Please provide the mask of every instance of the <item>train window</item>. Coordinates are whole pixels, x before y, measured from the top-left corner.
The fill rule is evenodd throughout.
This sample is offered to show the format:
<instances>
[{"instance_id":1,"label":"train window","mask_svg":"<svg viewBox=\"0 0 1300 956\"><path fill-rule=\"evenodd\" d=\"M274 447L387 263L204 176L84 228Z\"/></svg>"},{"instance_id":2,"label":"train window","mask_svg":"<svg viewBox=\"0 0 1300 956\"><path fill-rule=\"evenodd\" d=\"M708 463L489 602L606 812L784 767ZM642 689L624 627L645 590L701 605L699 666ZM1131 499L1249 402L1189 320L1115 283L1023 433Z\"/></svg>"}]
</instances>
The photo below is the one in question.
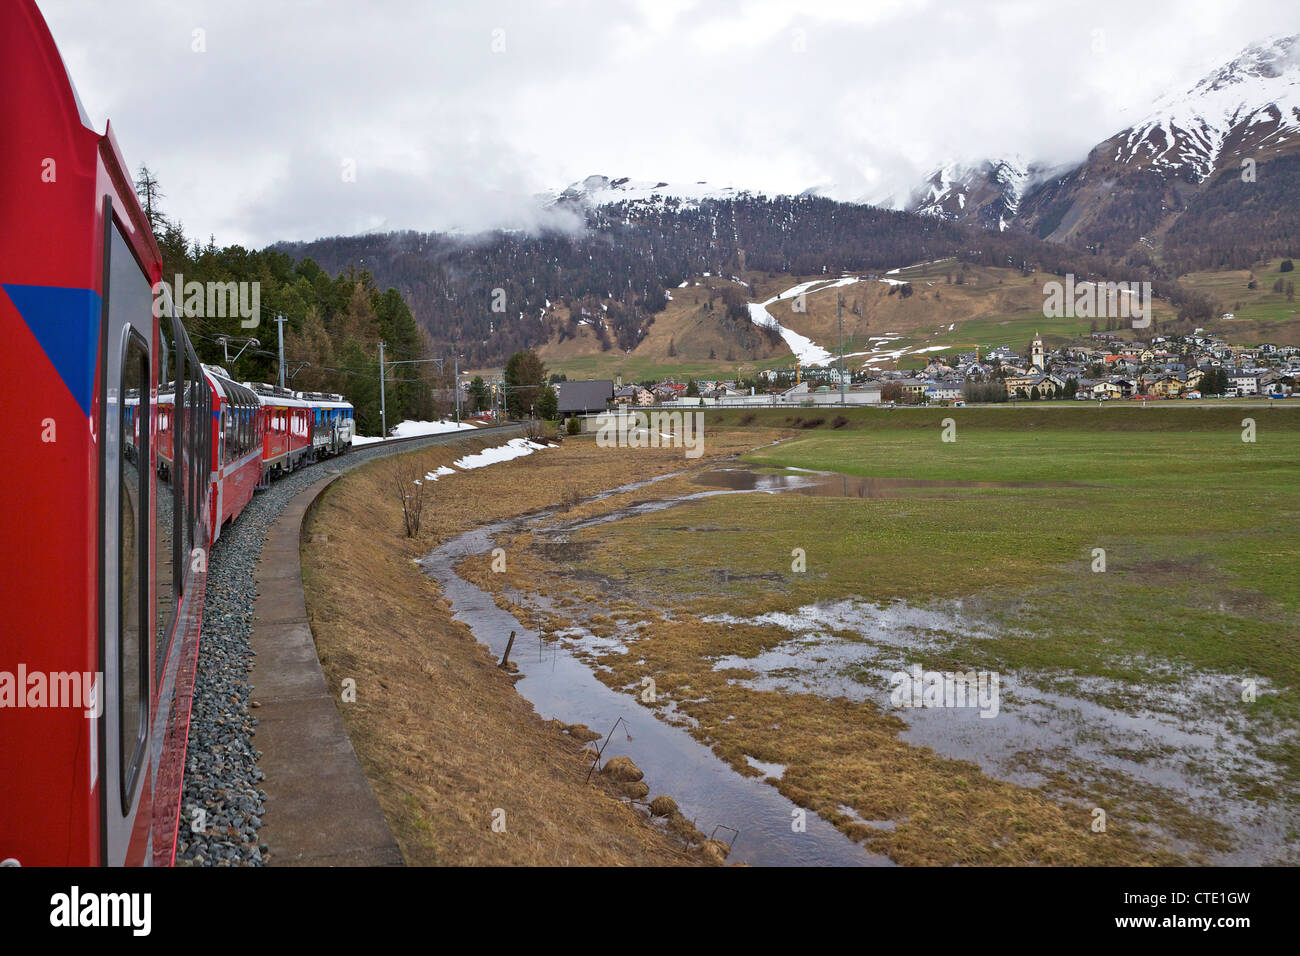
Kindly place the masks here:
<instances>
[{"instance_id":1,"label":"train window","mask_svg":"<svg viewBox=\"0 0 1300 956\"><path fill-rule=\"evenodd\" d=\"M155 604L154 641L155 681L160 678L166 660L167 640L179 592L177 570L178 557L174 518L179 497L178 486L181 440L177 427L177 361L179 354L175 347L171 317L169 313L159 321L159 371L158 400L154 408L158 466L155 499L154 563L155 567ZM142 418L141 430L147 428Z\"/></svg>"},{"instance_id":2,"label":"train window","mask_svg":"<svg viewBox=\"0 0 1300 956\"><path fill-rule=\"evenodd\" d=\"M192 451L195 480L192 488L190 525L195 535L199 534L203 519L203 513L208 504L209 478L213 463L211 457L214 432L213 413L210 388L192 350L190 354L192 366L191 382L194 393L191 398L197 425L192 434ZM207 541L202 539L200 546L206 547Z\"/></svg>"},{"instance_id":3,"label":"train window","mask_svg":"<svg viewBox=\"0 0 1300 956\"><path fill-rule=\"evenodd\" d=\"M206 379L191 349L191 405L195 413L196 426L191 435L191 452L195 479L192 483L189 524L194 535L198 534L207 497L210 460L208 456L213 435L213 423L211 415L210 395ZM191 550L195 544L190 541Z\"/></svg>"},{"instance_id":4,"label":"train window","mask_svg":"<svg viewBox=\"0 0 1300 956\"><path fill-rule=\"evenodd\" d=\"M146 738L149 678L148 661L149 643L145 635L151 619L148 605L149 533L148 498L150 471L149 456L149 415L151 372L148 346L134 331L128 339L122 367L121 384L124 414L135 399L136 414L121 416L120 446L124 452L119 461L119 608L119 734L124 806L129 804Z\"/></svg>"},{"instance_id":5,"label":"train window","mask_svg":"<svg viewBox=\"0 0 1300 956\"><path fill-rule=\"evenodd\" d=\"M197 387L195 379L196 370L193 352L187 348L186 361L187 382L184 392L184 419L185 427L184 444L185 464L182 558L182 572L189 566L197 515L197 490L200 483L196 480L198 465L196 451L196 435L202 432L206 422L198 416Z\"/></svg>"},{"instance_id":6,"label":"train window","mask_svg":"<svg viewBox=\"0 0 1300 956\"><path fill-rule=\"evenodd\" d=\"M225 403L222 413L223 435L223 448L222 461L223 465L229 463L236 457L238 445L238 424L237 420L238 410L234 394L224 381L218 380Z\"/></svg>"}]
</instances>

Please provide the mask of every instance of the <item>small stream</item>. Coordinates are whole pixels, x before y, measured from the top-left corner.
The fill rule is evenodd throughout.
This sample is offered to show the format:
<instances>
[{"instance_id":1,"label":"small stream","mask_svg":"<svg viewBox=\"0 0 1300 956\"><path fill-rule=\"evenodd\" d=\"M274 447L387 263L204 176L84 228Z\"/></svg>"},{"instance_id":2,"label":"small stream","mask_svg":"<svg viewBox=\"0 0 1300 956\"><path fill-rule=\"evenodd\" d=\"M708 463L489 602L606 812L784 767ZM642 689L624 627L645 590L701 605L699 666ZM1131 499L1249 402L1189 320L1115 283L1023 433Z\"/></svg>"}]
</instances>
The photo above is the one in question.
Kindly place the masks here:
<instances>
[{"instance_id":1,"label":"small stream","mask_svg":"<svg viewBox=\"0 0 1300 956\"><path fill-rule=\"evenodd\" d=\"M614 691L597 679L591 668L561 643L549 643L496 604L492 596L456 573L455 564L469 556L487 557L494 546L494 536L519 521L538 521L551 515L543 512L528 519L512 519L473 529L442 544L418 561L426 573L440 585L457 619L469 624L476 639L500 658L511 631L517 632L512 657L523 676L515 686L543 718L584 724L606 735L621 716L625 722L614 731L603 756L628 755L644 773L652 794L668 794L705 835L734 842L728 862L761 865L893 866L888 857L868 852L815 813L796 806L763 778L742 776L680 726L664 722L630 695ZM641 481L604 492L599 498L639 488L653 482ZM799 813L806 814L806 830L797 833L791 825ZM740 831L738 837L724 828Z\"/></svg>"}]
</instances>

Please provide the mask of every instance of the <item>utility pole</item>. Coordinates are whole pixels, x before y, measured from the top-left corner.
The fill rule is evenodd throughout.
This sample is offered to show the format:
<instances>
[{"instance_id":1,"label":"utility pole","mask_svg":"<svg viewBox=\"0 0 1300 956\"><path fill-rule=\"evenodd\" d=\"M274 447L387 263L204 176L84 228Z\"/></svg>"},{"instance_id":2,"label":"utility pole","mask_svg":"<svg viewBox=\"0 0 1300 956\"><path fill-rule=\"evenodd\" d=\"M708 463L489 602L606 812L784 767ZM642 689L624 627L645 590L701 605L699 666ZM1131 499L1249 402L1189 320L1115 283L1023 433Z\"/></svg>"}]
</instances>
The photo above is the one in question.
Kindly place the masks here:
<instances>
[{"instance_id":1,"label":"utility pole","mask_svg":"<svg viewBox=\"0 0 1300 956\"><path fill-rule=\"evenodd\" d=\"M386 384L384 351L385 347L385 342L379 341L380 365L381 405L381 416L382 438L386 439L388 436L386 425Z\"/></svg>"},{"instance_id":2,"label":"utility pole","mask_svg":"<svg viewBox=\"0 0 1300 956\"><path fill-rule=\"evenodd\" d=\"M842 325L843 301L844 297L842 292L837 295L837 317L839 329L839 356L840 360L839 365L840 389L841 405L846 405L845 391L844 372L843 334Z\"/></svg>"},{"instance_id":3,"label":"utility pole","mask_svg":"<svg viewBox=\"0 0 1300 956\"><path fill-rule=\"evenodd\" d=\"M278 326L279 348L279 387L285 388L285 367L284 347L283 324L286 320L282 315L277 314L275 320Z\"/></svg>"},{"instance_id":4,"label":"utility pole","mask_svg":"<svg viewBox=\"0 0 1300 956\"><path fill-rule=\"evenodd\" d=\"M454 380L453 384L455 397L456 418L456 422L459 426L460 420L460 406L459 383L458 360L458 354L454 354Z\"/></svg>"},{"instance_id":5,"label":"utility pole","mask_svg":"<svg viewBox=\"0 0 1300 956\"><path fill-rule=\"evenodd\" d=\"M222 346L226 364L226 371L233 376L235 374L233 366L238 360L246 349L250 347L260 348L260 341L256 338L251 338L243 340L243 344L233 360L230 358L228 348L230 341L230 337L225 335L219 335L216 340Z\"/></svg>"}]
</instances>

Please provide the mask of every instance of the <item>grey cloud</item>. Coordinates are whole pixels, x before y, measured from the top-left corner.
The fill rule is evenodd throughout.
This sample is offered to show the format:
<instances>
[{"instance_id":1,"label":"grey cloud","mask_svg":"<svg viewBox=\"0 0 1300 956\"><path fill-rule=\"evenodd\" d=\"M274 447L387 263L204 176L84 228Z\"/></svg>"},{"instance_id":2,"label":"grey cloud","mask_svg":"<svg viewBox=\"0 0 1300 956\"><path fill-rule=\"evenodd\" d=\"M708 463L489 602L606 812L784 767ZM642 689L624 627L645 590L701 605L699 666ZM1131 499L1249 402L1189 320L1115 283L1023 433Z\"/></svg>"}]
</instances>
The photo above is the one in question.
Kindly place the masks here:
<instances>
[{"instance_id":1,"label":"grey cloud","mask_svg":"<svg viewBox=\"0 0 1300 956\"><path fill-rule=\"evenodd\" d=\"M531 228L546 221L533 196L595 173L717 183L784 193L833 184L840 195L902 196L943 161L1015 153L1054 164L1080 158L1090 146L1128 124L1170 84L1187 86L1255 38L1297 29L1291 0L1139 4L1126 0L1045 4L987 0L873 4L822 0L463 2L173 3L42 0L41 5L93 118L111 117L129 161L154 166L167 193L165 206L193 235L252 245L373 229ZM357 182L341 180L344 159L357 161ZM191 51L195 29L205 30L206 53Z\"/></svg>"}]
</instances>

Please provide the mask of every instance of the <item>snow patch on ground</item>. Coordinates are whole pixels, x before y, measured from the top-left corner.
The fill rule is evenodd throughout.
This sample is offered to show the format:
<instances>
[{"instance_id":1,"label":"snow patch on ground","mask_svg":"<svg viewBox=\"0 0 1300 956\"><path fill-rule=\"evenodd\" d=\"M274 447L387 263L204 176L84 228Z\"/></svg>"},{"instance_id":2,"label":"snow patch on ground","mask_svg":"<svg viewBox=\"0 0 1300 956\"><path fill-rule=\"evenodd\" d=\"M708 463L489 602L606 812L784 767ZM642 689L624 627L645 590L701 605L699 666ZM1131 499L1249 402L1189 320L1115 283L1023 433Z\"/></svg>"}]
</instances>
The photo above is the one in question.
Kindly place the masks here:
<instances>
[{"instance_id":1,"label":"snow patch on ground","mask_svg":"<svg viewBox=\"0 0 1300 956\"><path fill-rule=\"evenodd\" d=\"M455 467L464 470L470 470L515 459L552 446L536 442L523 438L510 439L505 445L485 449L480 452L462 457L454 462Z\"/></svg>"},{"instance_id":2,"label":"snow patch on ground","mask_svg":"<svg viewBox=\"0 0 1300 956\"><path fill-rule=\"evenodd\" d=\"M453 421L416 421L406 420L391 429L391 438L405 438L428 435L460 430L476 430L476 426L465 422L457 423ZM382 441L382 438L356 435L353 439L353 446L362 446Z\"/></svg>"},{"instance_id":3,"label":"snow patch on ground","mask_svg":"<svg viewBox=\"0 0 1300 956\"><path fill-rule=\"evenodd\" d=\"M818 366L828 364L832 355L825 349L813 343L811 339L781 325L767 309L765 304L750 303L748 307L752 323L761 327L776 328L801 365Z\"/></svg>"},{"instance_id":4,"label":"snow patch on ground","mask_svg":"<svg viewBox=\"0 0 1300 956\"><path fill-rule=\"evenodd\" d=\"M801 295L842 287L861 281L860 277L846 275L834 280L817 279L798 284L761 303L752 303L748 305L751 321L761 327L776 329L801 365L810 366L826 366L832 361L832 354L826 349L814 343L811 339L783 326L766 307L783 300L792 300Z\"/></svg>"}]
</instances>

